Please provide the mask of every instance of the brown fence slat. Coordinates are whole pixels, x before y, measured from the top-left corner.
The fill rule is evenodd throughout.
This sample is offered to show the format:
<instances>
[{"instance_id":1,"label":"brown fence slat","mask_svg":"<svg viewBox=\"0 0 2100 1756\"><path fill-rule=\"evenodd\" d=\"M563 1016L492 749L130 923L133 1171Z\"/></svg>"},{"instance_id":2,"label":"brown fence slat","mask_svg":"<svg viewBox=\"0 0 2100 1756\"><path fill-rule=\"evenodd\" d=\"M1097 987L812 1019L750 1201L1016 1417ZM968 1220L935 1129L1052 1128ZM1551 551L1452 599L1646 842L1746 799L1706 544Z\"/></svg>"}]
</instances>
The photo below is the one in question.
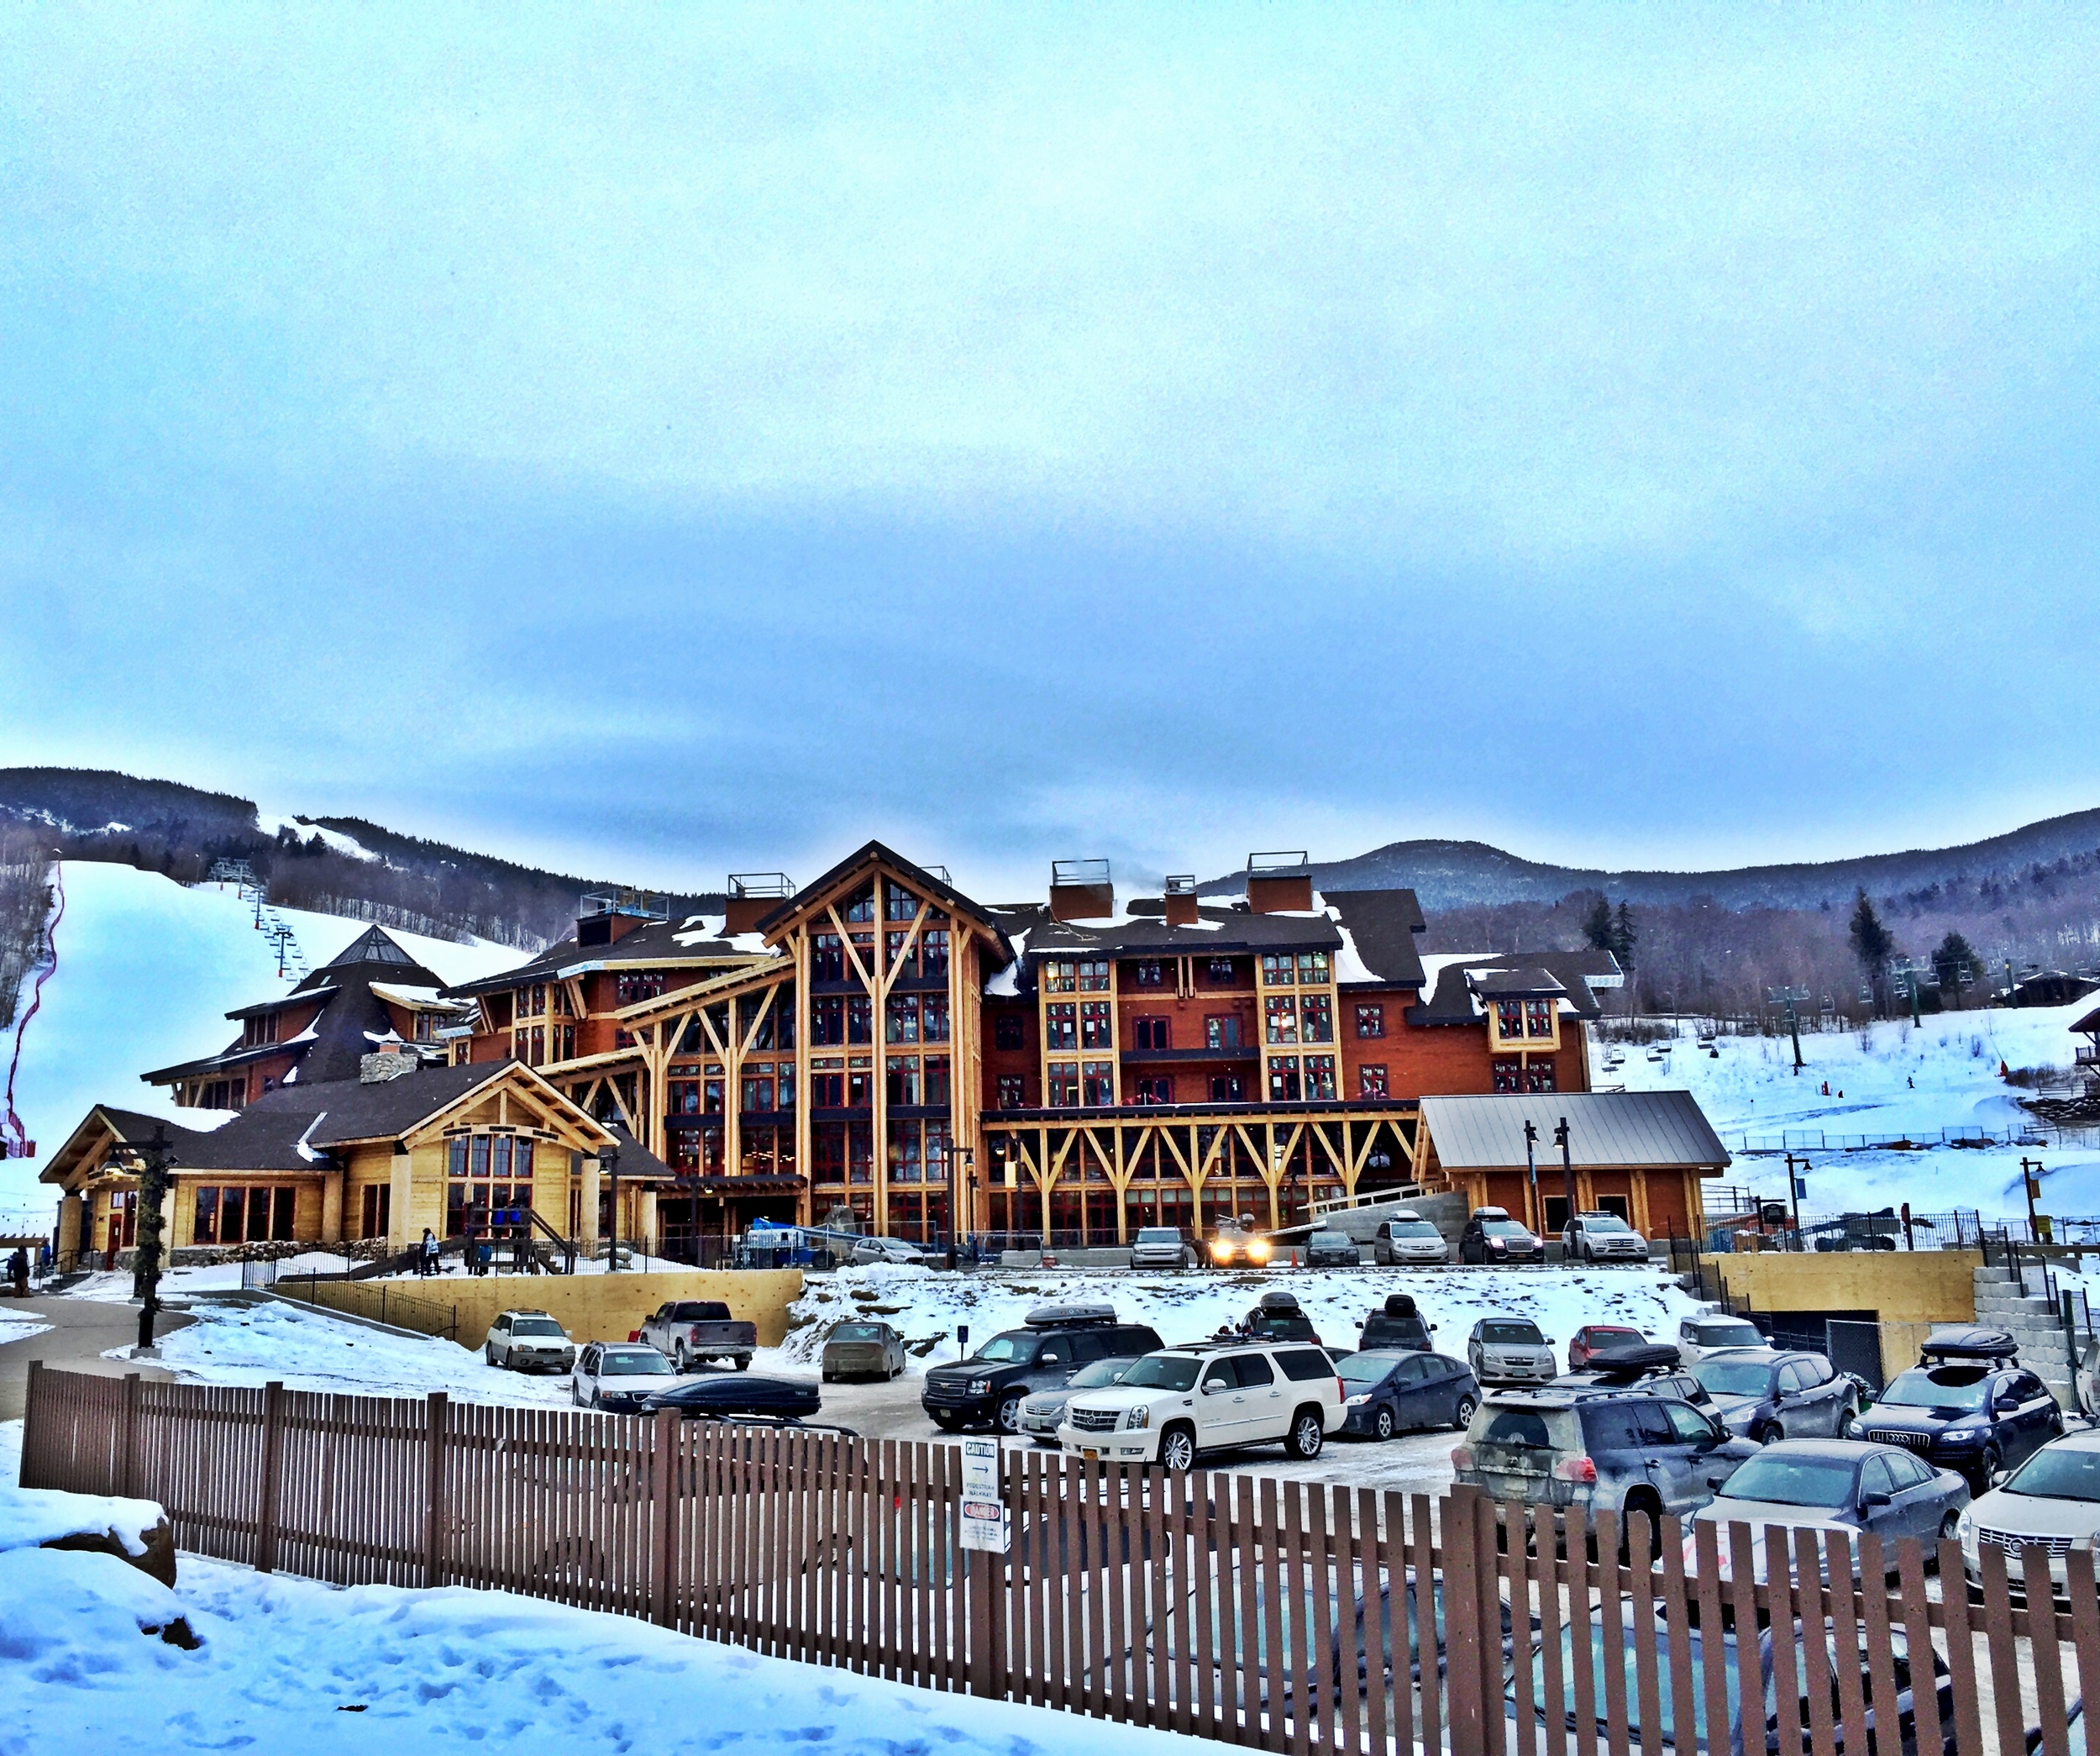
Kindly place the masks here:
<instances>
[{"instance_id":1,"label":"brown fence slat","mask_svg":"<svg viewBox=\"0 0 2100 1756\"><path fill-rule=\"evenodd\" d=\"M2053 1585L2045 1548L2029 1543L2021 1551L2022 1574L2029 1609L2029 1650L2034 1681L2044 1756L2068 1756L2070 1742L2062 1676L2062 1659L2053 1606ZM2100 1701L2094 1702L2095 1711L2100 1711Z\"/></svg>"},{"instance_id":2,"label":"brown fence slat","mask_svg":"<svg viewBox=\"0 0 2100 1756\"><path fill-rule=\"evenodd\" d=\"M2019 1685L2017 1655L2005 1551L1992 1544L1983 1544L1980 1549L1983 1626L1990 1664L1998 1747L2003 1756L2024 1756L2024 1717Z\"/></svg>"},{"instance_id":3,"label":"brown fence slat","mask_svg":"<svg viewBox=\"0 0 2100 1756\"><path fill-rule=\"evenodd\" d=\"M1662 1728L1657 1643L1654 1609L1656 1528L1646 1512L1636 1509L1628 1518L1630 1612L1632 1629L1635 1681L1634 1705L1644 1750L1653 1749L1658 1743Z\"/></svg>"},{"instance_id":4,"label":"brown fence slat","mask_svg":"<svg viewBox=\"0 0 2100 1756\"><path fill-rule=\"evenodd\" d=\"M1840 1531L1822 1533L1823 1573L1827 1578L1831 1605L1830 1623L1831 1644L1836 1656L1832 1670L1847 1749L1866 1748L1865 1690L1858 1659L1861 1656L1858 1614L1854 1586L1855 1555L1850 1538ZM1816 1533L1805 1533L1808 1555L1814 1556L1818 1547ZM1813 1585L1814 1575L1803 1575L1804 1581Z\"/></svg>"}]
</instances>

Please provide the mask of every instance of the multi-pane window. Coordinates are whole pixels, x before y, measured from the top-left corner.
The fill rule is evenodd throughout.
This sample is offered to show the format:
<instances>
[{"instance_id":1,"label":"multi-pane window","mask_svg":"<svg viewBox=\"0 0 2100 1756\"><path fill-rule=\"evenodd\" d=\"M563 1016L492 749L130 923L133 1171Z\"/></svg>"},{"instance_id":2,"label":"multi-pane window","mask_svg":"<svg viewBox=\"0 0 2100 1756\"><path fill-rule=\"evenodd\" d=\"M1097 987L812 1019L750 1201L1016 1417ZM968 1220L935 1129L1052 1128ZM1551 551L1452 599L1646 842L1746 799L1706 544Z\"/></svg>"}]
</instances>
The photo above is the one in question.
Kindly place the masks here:
<instances>
[{"instance_id":1,"label":"multi-pane window","mask_svg":"<svg viewBox=\"0 0 2100 1756\"><path fill-rule=\"evenodd\" d=\"M1355 1007L1356 1033L1359 1038L1382 1038L1385 1033L1384 1007L1378 1003L1360 1003Z\"/></svg>"},{"instance_id":2,"label":"multi-pane window","mask_svg":"<svg viewBox=\"0 0 2100 1756\"><path fill-rule=\"evenodd\" d=\"M1055 1002L1044 1007L1044 1046L1050 1049L1073 1049L1077 1048L1077 1006L1072 1002Z\"/></svg>"},{"instance_id":3,"label":"multi-pane window","mask_svg":"<svg viewBox=\"0 0 2100 1756\"><path fill-rule=\"evenodd\" d=\"M1233 960L1229 958L1210 958L1206 963L1206 979L1212 986L1231 986L1236 979Z\"/></svg>"},{"instance_id":4,"label":"multi-pane window","mask_svg":"<svg viewBox=\"0 0 2100 1756\"><path fill-rule=\"evenodd\" d=\"M664 992L665 977L663 971L621 971L616 977L616 994L617 1004L623 1007L659 996ZM538 1011L544 1011L543 992Z\"/></svg>"},{"instance_id":5,"label":"multi-pane window","mask_svg":"<svg viewBox=\"0 0 2100 1756\"><path fill-rule=\"evenodd\" d=\"M921 973L927 977L943 977L949 972L951 943L949 929L929 928L922 930L920 939L920 961Z\"/></svg>"},{"instance_id":6,"label":"multi-pane window","mask_svg":"<svg viewBox=\"0 0 2100 1756\"><path fill-rule=\"evenodd\" d=\"M916 995L891 996L887 1002L885 1011L885 1041L893 1044L916 1043L919 1039L921 1017Z\"/></svg>"},{"instance_id":7,"label":"multi-pane window","mask_svg":"<svg viewBox=\"0 0 2100 1756\"><path fill-rule=\"evenodd\" d=\"M1163 986L1165 977L1165 965L1158 960L1146 960L1135 965L1135 982L1137 986L1155 988Z\"/></svg>"},{"instance_id":8,"label":"multi-pane window","mask_svg":"<svg viewBox=\"0 0 2100 1756\"><path fill-rule=\"evenodd\" d=\"M812 981L839 981L844 979L846 967L843 941L840 935L832 933L817 933L811 937L810 956L810 975Z\"/></svg>"},{"instance_id":9,"label":"multi-pane window","mask_svg":"<svg viewBox=\"0 0 2100 1756\"><path fill-rule=\"evenodd\" d=\"M919 1057L913 1055L890 1055L886 1058L886 1101L892 1106L916 1106L921 1102L921 1068Z\"/></svg>"},{"instance_id":10,"label":"multi-pane window","mask_svg":"<svg viewBox=\"0 0 2100 1756\"><path fill-rule=\"evenodd\" d=\"M1266 999L1264 1005L1265 1031L1266 1041L1271 1044L1294 1044L1299 1041L1297 1007L1294 996L1271 996Z\"/></svg>"},{"instance_id":11,"label":"multi-pane window","mask_svg":"<svg viewBox=\"0 0 2100 1756\"><path fill-rule=\"evenodd\" d=\"M1334 1038L1331 997L1325 993L1307 993L1300 997L1301 1040L1308 1044L1332 1042Z\"/></svg>"},{"instance_id":12,"label":"multi-pane window","mask_svg":"<svg viewBox=\"0 0 2100 1756\"><path fill-rule=\"evenodd\" d=\"M1520 1001L1511 999L1495 1002L1499 1035L1506 1039L1520 1038L1524 1035L1523 1005Z\"/></svg>"},{"instance_id":13,"label":"multi-pane window","mask_svg":"<svg viewBox=\"0 0 2100 1756\"><path fill-rule=\"evenodd\" d=\"M1525 1084L1529 1091L1534 1092L1555 1092L1557 1089L1557 1073L1556 1065L1550 1059L1530 1061L1525 1070Z\"/></svg>"},{"instance_id":14,"label":"multi-pane window","mask_svg":"<svg viewBox=\"0 0 2100 1756\"><path fill-rule=\"evenodd\" d=\"M909 923L916 918L920 907L920 900L913 892L892 881L885 886L885 917L888 921Z\"/></svg>"},{"instance_id":15,"label":"multi-pane window","mask_svg":"<svg viewBox=\"0 0 2100 1756\"><path fill-rule=\"evenodd\" d=\"M873 1018L873 1002L870 996L848 996L847 1013L847 1040L849 1044L867 1044L872 1042Z\"/></svg>"},{"instance_id":16,"label":"multi-pane window","mask_svg":"<svg viewBox=\"0 0 2100 1756\"><path fill-rule=\"evenodd\" d=\"M906 930L891 930L885 933L885 956L886 966L897 970L903 976L911 977L918 975L919 943Z\"/></svg>"},{"instance_id":17,"label":"multi-pane window","mask_svg":"<svg viewBox=\"0 0 2100 1756\"><path fill-rule=\"evenodd\" d=\"M811 999L810 1011L811 1041L815 1046L837 1046L844 1044L846 1009L844 996L820 996Z\"/></svg>"},{"instance_id":18,"label":"multi-pane window","mask_svg":"<svg viewBox=\"0 0 2100 1756\"><path fill-rule=\"evenodd\" d=\"M1108 1107L1115 1102L1113 1064L1106 1061L1089 1060L1081 1063L1082 1104L1090 1107Z\"/></svg>"},{"instance_id":19,"label":"multi-pane window","mask_svg":"<svg viewBox=\"0 0 2100 1756\"><path fill-rule=\"evenodd\" d=\"M1527 1033L1533 1038L1551 1039L1554 1033L1554 1002L1549 999L1532 999L1525 1001L1525 1017Z\"/></svg>"},{"instance_id":20,"label":"multi-pane window","mask_svg":"<svg viewBox=\"0 0 2100 1756\"><path fill-rule=\"evenodd\" d=\"M928 1106L946 1107L951 1101L950 1060L946 1055L926 1057L924 1066L924 1092L922 1101Z\"/></svg>"},{"instance_id":21,"label":"multi-pane window","mask_svg":"<svg viewBox=\"0 0 2100 1756\"><path fill-rule=\"evenodd\" d=\"M774 1109L775 1087L773 1063L752 1063L744 1069L741 1082L741 1109L746 1112L769 1111Z\"/></svg>"},{"instance_id":22,"label":"multi-pane window","mask_svg":"<svg viewBox=\"0 0 2100 1756\"><path fill-rule=\"evenodd\" d=\"M1108 991L1111 986L1111 965L1105 960L1080 961L1077 966L1078 987L1082 991Z\"/></svg>"},{"instance_id":23,"label":"multi-pane window","mask_svg":"<svg viewBox=\"0 0 2100 1756\"><path fill-rule=\"evenodd\" d=\"M1001 1013L995 1017L994 1028L995 1049L1004 1051L1021 1050L1025 1045L1025 1024L1021 1016L1012 1013Z\"/></svg>"},{"instance_id":24,"label":"multi-pane window","mask_svg":"<svg viewBox=\"0 0 2100 1756\"><path fill-rule=\"evenodd\" d=\"M1265 953L1262 959L1262 980L1263 986L1292 986L1295 981L1295 959L1291 953Z\"/></svg>"},{"instance_id":25,"label":"multi-pane window","mask_svg":"<svg viewBox=\"0 0 2100 1756\"><path fill-rule=\"evenodd\" d=\"M1000 1075L998 1080L998 1105L1001 1110L1013 1110L1025 1107L1026 1078L1019 1075Z\"/></svg>"},{"instance_id":26,"label":"multi-pane window","mask_svg":"<svg viewBox=\"0 0 2100 1756\"><path fill-rule=\"evenodd\" d=\"M1497 1093L1520 1093L1525 1088L1522 1058L1515 1055L1499 1055L1493 1058L1491 1069L1493 1089Z\"/></svg>"},{"instance_id":27,"label":"multi-pane window","mask_svg":"<svg viewBox=\"0 0 2100 1756\"><path fill-rule=\"evenodd\" d=\"M1336 1098L1336 1058L1331 1055L1306 1055L1304 1065L1304 1095L1306 1101L1331 1102Z\"/></svg>"},{"instance_id":28,"label":"multi-pane window","mask_svg":"<svg viewBox=\"0 0 2100 1756\"><path fill-rule=\"evenodd\" d=\"M890 1132L888 1176L890 1182L916 1184L923 1180L921 1155L921 1137L919 1125L914 1122L906 1125L893 1126Z\"/></svg>"},{"instance_id":29,"label":"multi-pane window","mask_svg":"<svg viewBox=\"0 0 2100 1756\"><path fill-rule=\"evenodd\" d=\"M1046 1077L1046 1106L1049 1107L1076 1107L1079 1100L1079 1076L1078 1063L1074 1062L1054 1062L1048 1065Z\"/></svg>"},{"instance_id":30,"label":"multi-pane window","mask_svg":"<svg viewBox=\"0 0 2100 1756\"><path fill-rule=\"evenodd\" d=\"M195 1191L192 1238L197 1244L228 1243L293 1239L296 1190L291 1186L233 1186L220 1187L197 1187Z\"/></svg>"},{"instance_id":31,"label":"multi-pane window","mask_svg":"<svg viewBox=\"0 0 2100 1756\"><path fill-rule=\"evenodd\" d=\"M1163 1075L1140 1078L1136 1084L1135 1101L1141 1105L1173 1103L1173 1080L1171 1076Z\"/></svg>"},{"instance_id":32,"label":"multi-pane window","mask_svg":"<svg viewBox=\"0 0 2100 1756\"><path fill-rule=\"evenodd\" d=\"M697 1115L701 1112L701 1083L697 1077L673 1077L667 1084L667 1113L672 1115Z\"/></svg>"},{"instance_id":33,"label":"multi-pane window","mask_svg":"<svg viewBox=\"0 0 2100 1756\"><path fill-rule=\"evenodd\" d=\"M545 1059L545 1028L536 1024L530 1029L531 1042L530 1045L529 1065L535 1066L542 1065Z\"/></svg>"},{"instance_id":34,"label":"multi-pane window","mask_svg":"<svg viewBox=\"0 0 2100 1756\"><path fill-rule=\"evenodd\" d=\"M1205 1023L1206 1048L1214 1050L1236 1050L1242 1046L1241 1018L1236 1014L1205 1016Z\"/></svg>"},{"instance_id":35,"label":"multi-pane window","mask_svg":"<svg viewBox=\"0 0 2100 1756\"><path fill-rule=\"evenodd\" d=\"M1294 1056L1271 1057L1268 1065L1269 1097L1272 1101L1301 1101L1302 1083L1299 1057Z\"/></svg>"},{"instance_id":36,"label":"multi-pane window","mask_svg":"<svg viewBox=\"0 0 2100 1756\"><path fill-rule=\"evenodd\" d=\"M841 1107L844 1102L843 1075L837 1073L816 1073L810 1077L810 1089L813 1105L817 1107Z\"/></svg>"},{"instance_id":37,"label":"multi-pane window","mask_svg":"<svg viewBox=\"0 0 2100 1756\"><path fill-rule=\"evenodd\" d=\"M847 1106L850 1108L860 1109L872 1107L872 1073L864 1070L848 1072L847 1088Z\"/></svg>"},{"instance_id":38,"label":"multi-pane window","mask_svg":"<svg viewBox=\"0 0 2100 1756\"><path fill-rule=\"evenodd\" d=\"M1112 1003L1106 1002L1088 1002L1079 1004L1081 1047L1087 1049L1106 1049L1113 1046Z\"/></svg>"},{"instance_id":39,"label":"multi-pane window","mask_svg":"<svg viewBox=\"0 0 2100 1756\"><path fill-rule=\"evenodd\" d=\"M1171 1020L1166 1017L1140 1017L1134 1021L1137 1046L1139 1049L1167 1050L1171 1048Z\"/></svg>"},{"instance_id":40,"label":"multi-pane window","mask_svg":"<svg viewBox=\"0 0 2100 1756\"><path fill-rule=\"evenodd\" d=\"M853 923L871 923L874 920L875 910L873 885L864 886L848 900L841 912L841 917L846 922Z\"/></svg>"},{"instance_id":41,"label":"multi-pane window","mask_svg":"<svg viewBox=\"0 0 2100 1756\"><path fill-rule=\"evenodd\" d=\"M1044 962L1042 967L1042 986L1044 991L1050 993L1063 993L1074 991L1077 986L1077 966L1073 961L1053 959Z\"/></svg>"},{"instance_id":42,"label":"multi-pane window","mask_svg":"<svg viewBox=\"0 0 2100 1756\"><path fill-rule=\"evenodd\" d=\"M1325 986L1330 981L1330 954L1324 950L1301 951L1298 955L1298 979L1299 986Z\"/></svg>"},{"instance_id":43,"label":"multi-pane window","mask_svg":"<svg viewBox=\"0 0 2100 1756\"><path fill-rule=\"evenodd\" d=\"M1384 1099L1389 1096L1387 1068L1382 1065L1366 1065L1359 1067L1359 1096L1367 1099Z\"/></svg>"},{"instance_id":44,"label":"multi-pane window","mask_svg":"<svg viewBox=\"0 0 2100 1756\"><path fill-rule=\"evenodd\" d=\"M918 997L921 1022L921 1040L930 1043L948 1041L950 1034L950 1017L948 996L941 993L927 993Z\"/></svg>"},{"instance_id":45,"label":"multi-pane window","mask_svg":"<svg viewBox=\"0 0 2100 1756\"><path fill-rule=\"evenodd\" d=\"M1239 1102L1244 1101L1244 1082L1242 1075L1236 1074L1213 1075L1210 1082L1210 1095L1213 1102Z\"/></svg>"}]
</instances>

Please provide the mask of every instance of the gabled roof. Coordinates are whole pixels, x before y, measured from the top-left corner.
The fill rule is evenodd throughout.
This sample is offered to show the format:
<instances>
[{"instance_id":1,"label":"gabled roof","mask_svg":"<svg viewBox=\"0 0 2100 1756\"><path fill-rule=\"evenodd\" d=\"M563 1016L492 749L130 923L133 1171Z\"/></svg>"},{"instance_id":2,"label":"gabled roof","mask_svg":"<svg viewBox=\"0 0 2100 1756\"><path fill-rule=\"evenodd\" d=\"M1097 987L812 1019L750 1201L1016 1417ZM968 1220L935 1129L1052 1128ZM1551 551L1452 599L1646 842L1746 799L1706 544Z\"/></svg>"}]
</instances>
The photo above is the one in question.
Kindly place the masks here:
<instances>
[{"instance_id":1,"label":"gabled roof","mask_svg":"<svg viewBox=\"0 0 2100 1756\"><path fill-rule=\"evenodd\" d=\"M417 960L382 928L375 925L354 939L323 968L326 970L346 970L365 963L389 966L399 970L417 970L428 975Z\"/></svg>"},{"instance_id":2,"label":"gabled roof","mask_svg":"<svg viewBox=\"0 0 2100 1756\"><path fill-rule=\"evenodd\" d=\"M165 1130L179 1158L191 1143L209 1139L208 1133L191 1129L162 1117L100 1104L92 1107L39 1175L40 1182L60 1183L105 1135L119 1144L135 1146L151 1141L157 1129Z\"/></svg>"},{"instance_id":3,"label":"gabled roof","mask_svg":"<svg viewBox=\"0 0 2100 1756\"><path fill-rule=\"evenodd\" d=\"M644 921L615 941L601 945L581 946L575 932L524 965L442 990L447 996L463 997L509 991L531 982L559 981L595 970L753 962L769 955L752 934L722 938L723 916L694 915L674 919Z\"/></svg>"},{"instance_id":4,"label":"gabled roof","mask_svg":"<svg viewBox=\"0 0 2100 1756\"><path fill-rule=\"evenodd\" d=\"M1014 954L1006 936L1005 923L995 913L877 840L869 840L759 921L757 929L770 942L777 942L796 922L828 906L848 882L882 866L939 902L949 912L966 919L996 942L1000 963L1010 962Z\"/></svg>"},{"instance_id":5,"label":"gabled roof","mask_svg":"<svg viewBox=\"0 0 2100 1756\"><path fill-rule=\"evenodd\" d=\"M1562 1118L1569 1123L1571 1157L1577 1168L1695 1168L1711 1175L1731 1162L1730 1156L1689 1091L1423 1096L1420 1101L1423 1131L1433 1145L1437 1164L1446 1170L1521 1170L1527 1165L1524 1126L1528 1120L1537 1131L1535 1151L1542 1177L1560 1164L1553 1133Z\"/></svg>"},{"instance_id":6,"label":"gabled roof","mask_svg":"<svg viewBox=\"0 0 2100 1756\"><path fill-rule=\"evenodd\" d=\"M1578 951L1532 951L1432 957L1420 1002L1407 1011L1409 1023L1421 1026L1472 1024L1480 1018L1479 1003L1493 997L1554 997L1580 1017L1595 1017L1602 1011L1594 990L1621 986L1625 975L1610 952L1586 949Z\"/></svg>"}]
</instances>

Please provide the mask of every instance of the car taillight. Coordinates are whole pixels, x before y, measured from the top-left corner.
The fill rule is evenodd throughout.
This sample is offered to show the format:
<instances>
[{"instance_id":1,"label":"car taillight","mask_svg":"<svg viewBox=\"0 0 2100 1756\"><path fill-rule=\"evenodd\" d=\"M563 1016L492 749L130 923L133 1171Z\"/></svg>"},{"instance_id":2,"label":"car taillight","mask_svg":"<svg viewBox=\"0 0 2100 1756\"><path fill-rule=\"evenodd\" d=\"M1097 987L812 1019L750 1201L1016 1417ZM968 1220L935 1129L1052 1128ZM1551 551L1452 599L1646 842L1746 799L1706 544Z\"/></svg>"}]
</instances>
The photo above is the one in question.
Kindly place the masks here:
<instances>
[{"instance_id":1,"label":"car taillight","mask_svg":"<svg viewBox=\"0 0 2100 1756\"><path fill-rule=\"evenodd\" d=\"M1336 1383L1338 1397L1346 1402L1347 1399L1347 1392L1345 1381L1337 1375Z\"/></svg>"},{"instance_id":2,"label":"car taillight","mask_svg":"<svg viewBox=\"0 0 2100 1756\"><path fill-rule=\"evenodd\" d=\"M1450 1454L1453 1471L1465 1471L1472 1469L1474 1464L1474 1454L1470 1447L1462 1444L1452 1448Z\"/></svg>"},{"instance_id":3,"label":"car taillight","mask_svg":"<svg viewBox=\"0 0 2100 1756\"><path fill-rule=\"evenodd\" d=\"M1586 1455L1564 1459L1556 1464L1552 1474L1558 1479L1576 1484L1593 1485L1599 1477L1594 1461Z\"/></svg>"}]
</instances>

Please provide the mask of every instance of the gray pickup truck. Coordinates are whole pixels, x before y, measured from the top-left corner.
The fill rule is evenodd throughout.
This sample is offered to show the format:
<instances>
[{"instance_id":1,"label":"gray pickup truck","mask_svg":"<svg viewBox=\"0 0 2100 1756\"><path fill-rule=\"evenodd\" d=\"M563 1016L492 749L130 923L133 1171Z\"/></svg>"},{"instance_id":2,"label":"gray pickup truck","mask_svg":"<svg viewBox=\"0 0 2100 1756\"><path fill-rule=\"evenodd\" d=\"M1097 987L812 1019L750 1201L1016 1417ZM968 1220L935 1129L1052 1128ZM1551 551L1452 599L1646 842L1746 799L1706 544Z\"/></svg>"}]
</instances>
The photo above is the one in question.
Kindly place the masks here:
<instances>
[{"instance_id":1,"label":"gray pickup truck","mask_svg":"<svg viewBox=\"0 0 2100 1756\"><path fill-rule=\"evenodd\" d=\"M732 1360L738 1371L749 1368L758 1342L754 1323L732 1319L727 1305L719 1301L685 1300L667 1302L643 1322L639 1337L671 1359L678 1373L684 1374L698 1364L724 1359Z\"/></svg>"}]
</instances>

